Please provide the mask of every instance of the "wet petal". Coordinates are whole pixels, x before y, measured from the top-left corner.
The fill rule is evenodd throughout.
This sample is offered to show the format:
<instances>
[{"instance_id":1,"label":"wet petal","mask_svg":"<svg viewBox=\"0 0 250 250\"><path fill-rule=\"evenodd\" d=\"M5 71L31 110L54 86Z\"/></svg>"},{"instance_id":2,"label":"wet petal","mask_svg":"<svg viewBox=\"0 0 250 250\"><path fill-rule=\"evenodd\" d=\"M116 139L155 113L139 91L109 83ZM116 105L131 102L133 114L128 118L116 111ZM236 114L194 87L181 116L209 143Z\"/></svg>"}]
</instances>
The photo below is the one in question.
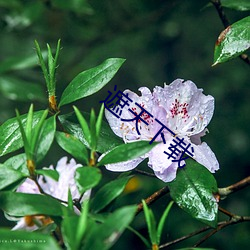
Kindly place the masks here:
<instances>
[{"instance_id":1,"label":"wet petal","mask_svg":"<svg viewBox=\"0 0 250 250\"><path fill-rule=\"evenodd\" d=\"M219 169L219 164L214 153L213 152L207 144L207 143L204 142L200 145L196 145L192 144L192 145L194 149L194 155L195 155L194 159L199 163L204 166L212 173Z\"/></svg>"},{"instance_id":2,"label":"wet petal","mask_svg":"<svg viewBox=\"0 0 250 250\"><path fill-rule=\"evenodd\" d=\"M145 156L141 156L141 157L131 160L124 162L117 163L111 164L109 164L105 165L106 169L111 170L109 171L119 172L128 171L133 169L137 167L137 165L138 165L146 158Z\"/></svg>"},{"instance_id":3,"label":"wet petal","mask_svg":"<svg viewBox=\"0 0 250 250\"><path fill-rule=\"evenodd\" d=\"M201 132L207 126L211 119L214 111L214 98L208 94L207 96L202 93L203 89L198 89L196 85L191 81L185 81L181 79L174 80L169 86L165 86L164 89L158 87L154 89L154 96L159 99L160 98L159 104L163 106L167 110L168 114L168 118L170 129L173 129L177 134L182 135L186 135L190 136Z\"/></svg>"},{"instance_id":4,"label":"wet petal","mask_svg":"<svg viewBox=\"0 0 250 250\"><path fill-rule=\"evenodd\" d=\"M167 141L167 145L162 143L154 147L149 153L149 159L148 166L154 170L155 174L157 177L165 182L169 182L176 178L176 172L178 168L178 164L177 163L173 163L171 159L168 159L168 157L164 152L165 150L166 152L168 148L171 142L172 141Z\"/></svg>"}]
</instances>

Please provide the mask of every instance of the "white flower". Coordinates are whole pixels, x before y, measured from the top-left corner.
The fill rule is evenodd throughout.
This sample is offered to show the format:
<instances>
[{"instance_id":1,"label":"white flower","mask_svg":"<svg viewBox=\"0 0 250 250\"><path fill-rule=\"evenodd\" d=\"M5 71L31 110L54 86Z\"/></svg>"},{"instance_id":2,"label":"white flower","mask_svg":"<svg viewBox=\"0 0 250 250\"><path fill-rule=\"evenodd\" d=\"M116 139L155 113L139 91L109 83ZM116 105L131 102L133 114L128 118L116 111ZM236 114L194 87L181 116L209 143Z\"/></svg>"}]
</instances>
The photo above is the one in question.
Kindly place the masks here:
<instances>
[{"instance_id":1,"label":"white flower","mask_svg":"<svg viewBox=\"0 0 250 250\"><path fill-rule=\"evenodd\" d=\"M141 118L149 124L139 121L138 128L140 135L137 132L135 121L127 122L117 118L109 111L105 110L106 117L112 129L117 136L122 137L125 143L141 140L146 140L151 141L162 127L156 119L176 134L180 138L184 138L184 142L190 143L194 150L194 159L213 173L219 169L219 164L214 154L210 148L205 142L201 142L201 136L205 135L207 126L211 119L214 111L214 98L209 95L207 96L202 93L203 89L197 89L196 85L191 81L185 81L181 79L177 79L169 85L165 85L163 88L158 86L154 87L153 94L147 87L142 87L138 90L143 94L140 96L129 90L125 90L123 94L128 94L128 97L137 103L152 115L153 117L144 112ZM106 168L112 171L127 171L133 169L146 158L149 158L148 166L154 170L156 176L165 182L169 182L175 179L178 166L178 162L173 162L163 152L167 150L174 137L168 130L164 129L163 132L166 144L160 143L156 146L148 153L136 159L115 164L107 164ZM136 116L124 107L121 117L123 119L132 119ZM133 105L129 107L138 115L141 111L140 107ZM154 141L163 141L160 135Z\"/></svg>"},{"instance_id":2,"label":"white flower","mask_svg":"<svg viewBox=\"0 0 250 250\"><path fill-rule=\"evenodd\" d=\"M71 159L67 164L67 157L64 157L59 160L55 169L52 165L48 168L43 169L48 169L55 170L59 173L59 177L58 181L46 176L39 176L38 183L45 193L63 201L68 201L68 190L70 190L73 199L79 199L80 195L79 191L78 191L74 177L76 169L82 165L76 164L75 160ZM19 220L16 226L11 230L20 230L20 229L29 231L33 231L39 228L36 224L45 225L52 222L49 217L41 216L25 216ZM41 194L35 182L28 178L15 190L18 192L24 193ZM80 202L90 197L90 189L86 192L85 192ZM37 222L34 225L34 219Z\"/></svg>"}]
</instances>

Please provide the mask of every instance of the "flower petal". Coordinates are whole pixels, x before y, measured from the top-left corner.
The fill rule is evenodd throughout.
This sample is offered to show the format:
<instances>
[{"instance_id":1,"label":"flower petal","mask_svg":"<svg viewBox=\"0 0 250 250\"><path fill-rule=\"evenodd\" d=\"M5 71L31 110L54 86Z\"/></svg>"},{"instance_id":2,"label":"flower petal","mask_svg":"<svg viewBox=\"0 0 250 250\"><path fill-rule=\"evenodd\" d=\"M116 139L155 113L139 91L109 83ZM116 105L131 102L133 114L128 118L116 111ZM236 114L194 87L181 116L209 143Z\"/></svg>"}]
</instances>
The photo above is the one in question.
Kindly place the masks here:
<instances>
[{"instance_id":1,"label":"flower petal","mask_svg":"<svg viewBox=\"0 0 250 250\"><path fill-rule=\"evenodd\" d=\"M180 135L185 135L190 136L199 133L204 130L210 121L212 117L214 110L214 98L209 95L204 95L202 89L198 89L196 85L191 81L185 81L181 79L178 79L174 81L168 86L163 87L165 88L157 87L154 90L154 97L159 100L159 105L161 105L167 110L168 114L168 124L172 130L176 133Z\"/></svg>"},{"instance_id":2,"label":"flower petal","mask_svg":"<svg viewBox=\"0 0 250 250\"><path fill-rule=\"evenodd\" d=\"M192 145L194 149L194 155L195 155L194 159L199 163L204 166L212 173L219 169L219 164L214 153L213 152L207 144L207 143L204 142L200 145L196 145L192 144Z\"/></svg>"},{"instance_id":3,"label":"flower petal","mask_svg":"<svg viewBox=\"0 0 250 250\"><path fill-rule=\"evenodd\" d=\"M22 217L17 223L11 230L13 231L17 230L30 231L34 231L38 229L38 226L34 225L33 226L29 226L26 224L25 217Z\"/></svg>"},{"instance_id":4,"label":"flower petal","mask_svg":"<svg viewBox=\"0 0 250 250\"><path fill-rule=\"evenodd\" d=\"M40 192L35 182L32 180L28 178L17 188L17 190L15 191L22 193L38 194L40 194Z\"/></svg>"},{"instance_id":5,"label":"flower petal","mask_svg":"<svg viewBox=\"0 0 250 250\"><path fill-rule=\"evenodd\" d=\"M157 177L165 182L169 182L175 179L176 178L176 174L178 167L178 163L173 163L171 159L168 159L168 157L164 152L165 150L166 152L168 148L171 142L172 141L167 141L167 144L162 144L164 143L159 144L152 149L149 153L149 159L148 166L153 169L155 174Z\"/></svg>"},{"instance_id":6,"label":"flower petal","mask_svg":"<svg viewBox=\"0 0 250 250\"><path fill-rule=\"evenodd\" d=\"M141 157L131 160L128 161L105 165L106 169L111 170L109 171L119 172L128 171L133 169L137 167L146 157L147 156L141 156Z\"/></svg>"}]
</instances>

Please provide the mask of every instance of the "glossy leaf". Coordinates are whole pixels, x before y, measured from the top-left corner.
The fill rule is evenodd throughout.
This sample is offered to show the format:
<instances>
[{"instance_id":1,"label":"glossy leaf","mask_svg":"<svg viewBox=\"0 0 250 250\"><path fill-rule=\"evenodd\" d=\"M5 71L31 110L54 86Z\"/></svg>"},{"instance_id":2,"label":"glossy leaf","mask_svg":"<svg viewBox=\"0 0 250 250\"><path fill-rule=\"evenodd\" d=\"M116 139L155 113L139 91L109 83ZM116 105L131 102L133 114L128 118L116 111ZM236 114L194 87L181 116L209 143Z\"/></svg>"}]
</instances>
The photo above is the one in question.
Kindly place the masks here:
<instances>
[{"instance_id":1,"label":"glossy leaf","mask_svg":"<svg viewBox=\"0 0 250 250\"><path fill-rule=\"evenodd\" d=\"M171 196L178 205L181 208L195 218L209 225L209 226L216 227L217 223L218 205L212 194L217 193L218 190L216 181L212 174L204 167L198 163L190 159L186 161L186 166L178 171L176 179L168 184L169 186Z\"/></svg>"},{"instance_id":2,"label":"glossy leaf","mask_svg":"<svg viewBox=\"0 0 250 250\"><path fill-rule=\"evenodd\" d=\"M0 164L0 190L1 190L10 185L14 183L19 180L21 180L25 178L25 175L21 173L21 172L9 167L5 165Z\"/></svg>"},{"instance_id":3,"label":"glossy leaf","mask_svg":"<svg viewBox=\"0 0 250 250\"><path fill-rule=\"evenodd\" d=\"M6 229L0 228L1 241L0 245L0 249L23 250L28 250L32 249L41 250L59 250L61 249L56 242L53 237L47 234L39 233L35 232L17 231L11 231Z\"/></svg>"},{"instance_id":4,"label":"glossy leaf","mask_svg":"<svg viewBox=\"0 0 250 250\"><path fill-rule=\"evenodd\" d=\"M116 147L109 152L103 157L101 159L99 163L98 164L99 166L114 163L126 161L134 159L143 155L149 152L153 147L157 145L156 143L149 144L149 141L138 141L134 142L120 145Z\"/></svg>"},{"instance_id":5,"label":"glossy leaf","mask_svg":"<svg viewBox=\"0 0 250 250\"><path fill-rule=\"evenodd\" d=\"M48 196L47 196L36 194L17 193L13 192L1 192L0 195L0 208L7 213L12 216L38 215L41 214L55 216L62 216L63 214L63 210L67 208L66 207L56 200Z\"/></svg>"},{"instance_id":6,"label":"glossy leaf","mask_svg":"<svg viewBox=\"0 0 250 250\"><path fill-rule=\"evenodd\" d=\"M240 11L246 11L250 10L250 1L248 0L221 0L221 3L223 7L225 7L233 9Z\"/></svg>"},{"instance_id":7,"label":"glossy leaf","mask_svg":"<svg viewBox=\"0 0 250 250\"><path fill-rule=\"evenodd\" d=\"M59 173L55 170L49 169L40 169L36 170L36 172L37 174L49 177L54 180L57 181L58 181L59 177Z\"/></svg>"},{"instance_id":8,"label":"glossy leaf","mask_svg":"<svg viewBox=\"0 0 250 250\"><path fill-rule=\"evenodd\" d=\"M100 90L103 87L112 79L125 60L120 58L112 58L106 60L98 66L82 72L75 77L69 84L63 92L59 106L61 106L75 101L93 94Z\"/></svg>"},{"instance_id":9,"label":"glossy leaf","mask_svg":"<svg viewBox=\"0 0 250 250\"><path fill-rule=\"evenodd\" d=\"M3 77L0 77L0 93L7 98L11 100L20 101L26 101L24 102L31 101L41 101L41 102L46 100L42 86L38 84L28 82L12 77L1 76Z\"/></svg>"},{"instance_id":10,"label":"glossy leaf","mask_svg":"<svg viewBox=\"0 0 250 250\"><path fill-rule=\"evenodd\" d=\"M49 150L51 145L52 145L54 139L56 128L56 123L55 116L53 116L46 120L45 121L43 125L43 126L39 140L37 152L37 160L38 162L42 160L46 155Z\"/></svg>"},{"instance_id":11,"label":"glossy leaf","mask_svg":"<svg viewBox=\"0 0 250 250\"><path fill-rule=\"evenodd\" d=\"M116 198L122 193L128 181L132 176L128 176L126 177L122 177L108 183L98 190L98 191L94 197L91 204L91 207L94 212L98 212L104 208L108 205Z\"/></svg>"},{"instance_id":12,"label":"glossy leaf","mask_svg":"<svg viewBox=\"0 0 250 250\"><path fill-rule=\"evenodd\" d=\"M29 172L27 168L26 161L27 159L25 153L17 155L11 157L4 162L4 165L8 166L10 168L17 170L25 175L29 176Z\"/></svg>"},{"instance_id":13,"label":"glossy leaf","mask_svg":"<svg viewBox=\"0 0 250 250\"><path fill-rule=\"evenodd\" d=\"M137 207L135 206L128 206L116 210L116 211L109 215L107 219L104 222L104 223L93 228L90 232L86 240L86 243L83 248L84 250L95 249L100 249L105 250L110 248L117 240L126 228L131 222L135 215L135 214Z\"/></svg>"},{"instance_id":14,"label":"glossy leaf","mask_svg":"<svg viewBox=\"0 0 250 250\"><path fill-rule=\"evenodd\" d=\"M216 43L214 54L214 62L213 66L219 63L225 62L241 54L245 51L250 47L250 16L244 18L228 27L220 34Z\"/></svg>"},{"instance_id":15,"label":"glossy leaf","mask_svg":"<svg viewBox=\"0 0 250 250\"><path fill-rule=\"evenodd\" d=\"M0 126L0 156L2 156L6 154L14 151L22 147L23 143L21 135L19 128L19 125L16 117L8 120ZM37 111L39 112L34 112L33 121L33 127L37 124L42 115L44 111ZM20 116L21 119L23 124L25 124L27 116L26 114Z\"/></svg>"},{"instance_id":16,"label":"glossy leaf","mask_svg":"<svg viewBox=\"0 0 250 250\"><path fill-rule=\"evenodd\" d=\"M93 167L80 167L82 168L77 168L75 175L75 178L78 189L81 194L82 194L89 189L90 189L96 186L100 181L102 177L100 169Z\"/></svg>"},{"instance_id":17,"label":"glossy leaf","mask_svg":"<svg viewBox=\"0 0 250 250\"><path fill-rule=\"evenodd\" d=\"M115 135L108 124L104 121L102 121L102 124L100 132L99 139L97 145L97 152L103 153L108 151L117 146L123 144L123 143L122 139ZM83 133L81 128L78 123L76 118L70 114L68 115L59 116L60 121L68 132L73 135L77 138L85 145L89 148L90 147ZM84 112L84 116L88 119L89 119L89 114L85 113Z\"/></svg>"},{"instance_id":18,"label":"glossy leaf","mask_svg":"<svg viewBox=\"0 0 250 250\"><path fill-rule=\"evenodd\" d=\"M84 144L74 136L67 133L61 132L56 132L56 139L61 148L63 149L70 154L76 159L82 163L88 165L88 153L86 148Z\"/></svg>"}]
</instances>

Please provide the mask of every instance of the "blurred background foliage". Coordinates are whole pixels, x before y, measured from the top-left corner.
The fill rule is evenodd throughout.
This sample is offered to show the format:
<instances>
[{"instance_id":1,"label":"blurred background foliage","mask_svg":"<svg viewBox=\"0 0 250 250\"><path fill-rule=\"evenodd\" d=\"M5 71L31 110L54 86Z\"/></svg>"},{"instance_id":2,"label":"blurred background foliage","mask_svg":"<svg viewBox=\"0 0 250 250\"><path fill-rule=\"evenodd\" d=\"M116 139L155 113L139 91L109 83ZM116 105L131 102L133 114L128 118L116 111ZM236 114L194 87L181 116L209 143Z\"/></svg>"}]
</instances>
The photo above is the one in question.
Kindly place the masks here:
<instances>
[{"instance_id":1,"label":"blurred background foliage","mask_svg":"<svg viewBox=\"0 0 250 250\"><path fill-rule=\"evenodd\" d=\"M177 78L189 79L195 82L199 88L204 88L204 93L214 96L216 101L214 117L208 127L210 132L204 139L214 151L220 163L220 170L215 175L220 188L238 181L250 174L249 145L250 134L249 129L250 118L249 107L250 102L249 67L238 58L212 68L214 44L223 27L215 9L211 6L204 8L209 1L153 0L108 0L104 1L90 0L0 0L0 108L0 124L15 115L14 109L18 108L21 113L26 113L30 102L35 103L35 110L46 108L46 97L45 86L41 70L38 66L33 40L37 39L42 48L46 50L46 42L55 48L58 38L62 40L62 48L59 58L59 67L57 73L57 96L59 97L66 86L80 71L96 66L109 57L121 57L127 60L110 84L96 94L76 103L79 109L89 111L92 106L99 111L99 101L105 99L109 90L116 84L120 90L130 89L137 92L140 86L147 86L152 90L155 85L163 86L164 81L168 84ZM247 249L249 245L249 222L227 228L215 235L203 245L220 249ZM174 206L167 221L162 241L166 242L191 232L204 225L195 221L181 210ZM160 180L141 176L134 179L127 188L127 191L113 206L139 202L164 185ZM236 214L246 215L250 212L249 193L245 190L234 194L221 203L221 206ZM144 249L139 240L127 231L112 249ZM64 153L55 143L41 167L56 163ZM158 218L169 202L169 198L163 197L152 206ZM231 23L249 15L247 11L241 12L225 9ZM135 219L134 226L142 232L147 233L143 215L141 214ZM115 178L117 174L104 171L105 178L110 179ZM72 106L62 107L62 114L73 111ZM191 240L177 246L191 245L195 240ZM11 225L2 217L4 225ZM147 171L145 162L140 166ZM227 219L223 215L219 219Z\"/></svg>"}]
</instances>

